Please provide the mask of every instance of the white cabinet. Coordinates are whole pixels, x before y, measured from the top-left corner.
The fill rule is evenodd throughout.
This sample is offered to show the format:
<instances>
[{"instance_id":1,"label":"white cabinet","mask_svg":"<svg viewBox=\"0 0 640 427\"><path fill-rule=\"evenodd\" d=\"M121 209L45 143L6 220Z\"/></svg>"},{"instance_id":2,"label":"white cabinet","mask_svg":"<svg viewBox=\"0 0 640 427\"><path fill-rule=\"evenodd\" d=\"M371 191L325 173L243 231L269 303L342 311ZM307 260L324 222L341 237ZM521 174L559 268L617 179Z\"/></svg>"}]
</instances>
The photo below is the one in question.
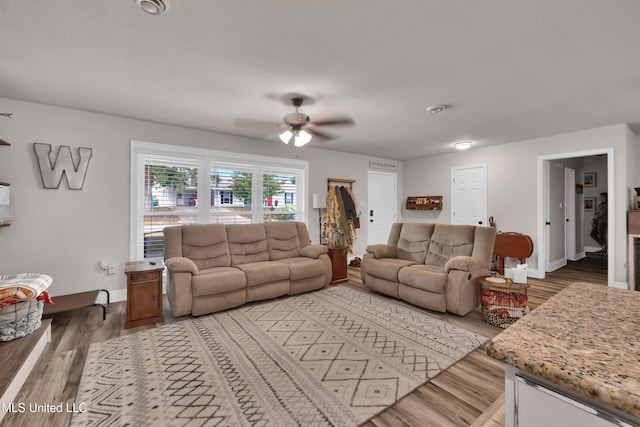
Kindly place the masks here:
<instances>
[{"instance_id":1,"label":"white cabinet","mask_svg":"<svg viewBox=\"0 0 640 427\"><path fill-rule=\"evenodd\" d=\"M635 422L628 421L606 409L587 402L577 396L543 380L525 373L507 365L507 383L505 427L524 427L601 427L622 426L627 427L637 426Z\"/></svg>"}]
</instances>

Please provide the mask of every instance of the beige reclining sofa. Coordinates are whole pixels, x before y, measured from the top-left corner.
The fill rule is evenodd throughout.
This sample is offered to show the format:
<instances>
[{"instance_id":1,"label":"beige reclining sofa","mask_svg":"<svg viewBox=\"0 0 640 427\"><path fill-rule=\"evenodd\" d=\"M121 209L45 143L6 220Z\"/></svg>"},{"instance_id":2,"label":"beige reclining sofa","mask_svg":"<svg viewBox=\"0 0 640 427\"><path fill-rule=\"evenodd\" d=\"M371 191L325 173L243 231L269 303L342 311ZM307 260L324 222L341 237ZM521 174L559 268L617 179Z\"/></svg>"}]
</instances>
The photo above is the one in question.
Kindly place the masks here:
<instances>
[{"instance_id":1,"label":"beige reclining sofa","mask_svg":"<svg viewBox=\"0 0 640 427\"><path fill-rule=\"evenodd\" d=\"M327 246L311 244L306 224L299 222L272 222L261 224L205 224L168 227L164 229L164 258L168 273L167 294L173 316L206 314L239 306L247 302L267 299L320 289L329 284L331 280L332 269Z\"/></svg>"},{"instance_id":2,"label":"beige reclining sofa","mask_svg":"<svg viewBox=\"0 0 640 427\"><path fill-rule=\"evenodd\" d=\"M464 315L472 311L478 304L475 278L489 273L496 233L494 228L462 225L423 223L394 223L386 245L382 244L368 246L361 265L361 278L367 288L408 302L430 310Z\"/></svg>"}]
</instances>

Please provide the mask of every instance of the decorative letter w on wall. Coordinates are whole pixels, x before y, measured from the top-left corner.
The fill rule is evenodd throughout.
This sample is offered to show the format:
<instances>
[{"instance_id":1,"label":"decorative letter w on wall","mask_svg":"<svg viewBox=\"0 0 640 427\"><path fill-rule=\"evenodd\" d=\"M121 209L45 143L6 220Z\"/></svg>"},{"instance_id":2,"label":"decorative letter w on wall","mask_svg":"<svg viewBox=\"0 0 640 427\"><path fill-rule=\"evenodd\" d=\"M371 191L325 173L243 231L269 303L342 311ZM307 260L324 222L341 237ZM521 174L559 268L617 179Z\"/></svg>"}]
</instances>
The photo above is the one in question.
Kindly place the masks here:
<instances>
[{"instance_id":1,"label":"decorative letter w on wall","mask_svg":"<svg viewBox=\"0 0 640 427\"><path fill-rule=\"evenodd\" d=\"M81 190L83 186L88 167L89 161L92 155L92 149L88 148L78 148L78 151L80 159L76 167L69 146L60 146L57 155L52 162L51 155L52 148L51 144L34 143L34 149L37 155L43 183L44 187L50 189L59 189L63 174L66 176L69 189Z\"/></svg>"}]
</instances>

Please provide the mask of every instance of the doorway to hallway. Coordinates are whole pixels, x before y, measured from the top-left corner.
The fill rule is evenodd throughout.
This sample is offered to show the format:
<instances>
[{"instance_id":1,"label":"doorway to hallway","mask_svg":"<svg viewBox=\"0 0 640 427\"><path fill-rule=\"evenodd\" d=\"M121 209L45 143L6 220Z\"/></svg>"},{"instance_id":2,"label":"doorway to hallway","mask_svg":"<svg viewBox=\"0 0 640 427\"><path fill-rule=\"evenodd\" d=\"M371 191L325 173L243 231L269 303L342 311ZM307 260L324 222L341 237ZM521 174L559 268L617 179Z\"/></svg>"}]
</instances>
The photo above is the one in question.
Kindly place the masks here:
<instances>
[{"instance_id":1,"label":"doorway to hallway","mask_svg":"<svg viewBox=\"0 0 640 427\"><path fill-rule=\"evenodd\" d=\"M582 259L601 249L589 236L599 192L608 192L610 200L614 200L613 148L590 151L543 156L538 157L538 278L544 278L546 273L566 266L568 262ZM609 256L599 256L604 259L609 285L614 284L614 269L613 265L615 245L614 203L610 203L607 210L609 219L608 226L608 238ZM596 177L594 181L584 181L584 175Z\"/></svg>"}]
</instances>

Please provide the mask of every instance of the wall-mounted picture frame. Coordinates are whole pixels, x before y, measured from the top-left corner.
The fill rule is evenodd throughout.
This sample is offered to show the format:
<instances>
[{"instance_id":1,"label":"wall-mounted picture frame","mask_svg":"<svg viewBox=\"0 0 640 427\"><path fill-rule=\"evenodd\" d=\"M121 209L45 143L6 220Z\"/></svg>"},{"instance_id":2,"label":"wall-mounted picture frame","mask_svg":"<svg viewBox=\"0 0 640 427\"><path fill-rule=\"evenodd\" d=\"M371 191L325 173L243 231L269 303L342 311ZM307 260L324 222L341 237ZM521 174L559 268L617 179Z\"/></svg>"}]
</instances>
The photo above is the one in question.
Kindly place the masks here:
<instances>
[{"instance_id":1,"label":"wall-mounted picture frame","mask_svg":"<svg viewBox=\"0 0 640 427\"><path fill-rule=\"evenodd\" d=\"M594 197L585 197L584 200L584 210L587 211L595 211L596 203L596 198Z\"/></svg>"},{"instance_id":2,"label":"wall-mounted picture frame","mask_svg":"<svg viewBox=\"0 0 640 427\"><path fill-rule=\"evenodd\" d=\"M584 190L583 192L583 185L581 184L576 184L576 194L583 194Z\"/></svg>"},{"instance_id":3,"label":"wall-mounted picture frame","mask_svg":"<svg viewBox=\"0 0 640 427\"><path fill-rule=\"evenodd\" d=\"M585 172L584 175L584 179L583 183L585 187L595 187L596 185L596 173L594 172Z\"/></svg>"}]
</instances>

